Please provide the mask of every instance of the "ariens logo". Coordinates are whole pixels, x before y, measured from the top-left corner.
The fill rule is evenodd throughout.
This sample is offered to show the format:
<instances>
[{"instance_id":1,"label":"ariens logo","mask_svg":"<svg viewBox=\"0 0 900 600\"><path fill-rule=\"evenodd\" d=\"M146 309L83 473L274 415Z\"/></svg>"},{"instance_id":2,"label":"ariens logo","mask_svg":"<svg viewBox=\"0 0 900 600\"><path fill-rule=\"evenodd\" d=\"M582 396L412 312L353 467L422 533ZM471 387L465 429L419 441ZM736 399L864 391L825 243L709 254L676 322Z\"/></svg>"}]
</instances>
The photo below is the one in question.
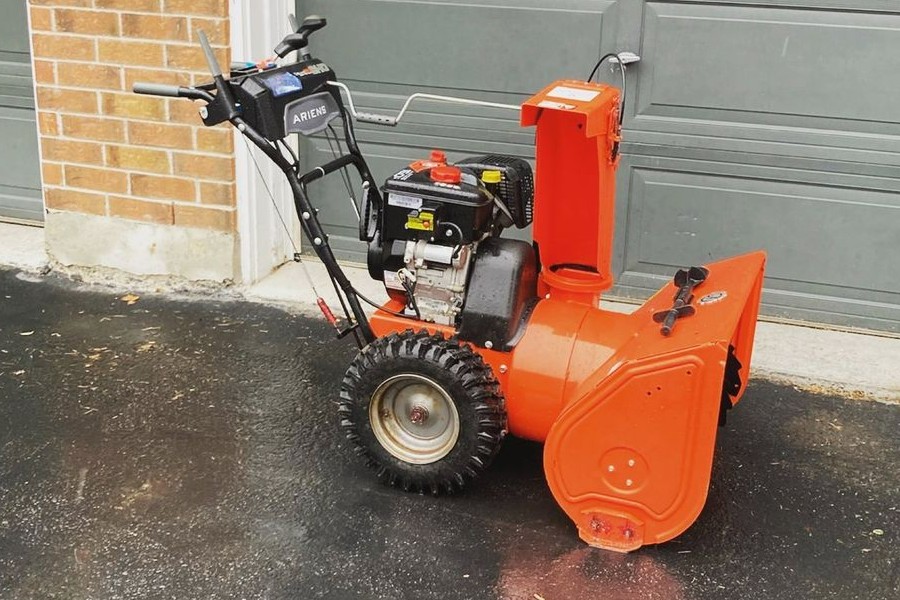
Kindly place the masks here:
<instances>
[{"instance_id":1,"label":"ariens logo","mask_svg":"<svg viewBox=\"0 0 900 600\"><path fill-rule=\"evenodd\" d=\"M299 124L328 114L328 110L325 104L311 109L293 114L293 124Z\"/></svg>"}]
</instances>

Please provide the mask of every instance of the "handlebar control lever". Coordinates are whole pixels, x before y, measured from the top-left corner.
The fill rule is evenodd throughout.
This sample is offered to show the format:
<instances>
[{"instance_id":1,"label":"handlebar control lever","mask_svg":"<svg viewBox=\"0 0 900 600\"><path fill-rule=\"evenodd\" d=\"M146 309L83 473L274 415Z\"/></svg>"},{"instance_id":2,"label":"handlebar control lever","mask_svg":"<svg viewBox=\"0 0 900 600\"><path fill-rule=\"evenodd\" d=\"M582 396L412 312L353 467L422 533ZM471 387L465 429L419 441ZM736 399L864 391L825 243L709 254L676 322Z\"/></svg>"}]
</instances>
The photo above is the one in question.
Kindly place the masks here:
<instances>
[{"instance_id":1,"label":"handlebar control lever","mask_svg":"<svg viewBox=\"0 0 900 600\"><path fill-rule=\"evenodd\" d=\"M283 39L274 50L275 54L280 58L284 58L293 51L300 50L304 58L308 58L309 54L307 50L309 36L316 31L323 28L327 25L327 19L316 15L311 15L306 17L295 32L290 34ZM295 17L292 23L296 23Z\"/></svg>"},{"instance_id":2,"label":"handlebar control lever","mask_svg":"<svg viewBox=\"0 0 900 600\"><path fill-rule=\"evenodd\" d=\"M216 94L212 102L201 110L201 116L205 125L210 126L229 121L241 116L240 107L234 99L229 82L225 80L221 67L209 42L208 38L203 30L198 30L198 37L215 84Z\"/></svg>"}]
</instances>

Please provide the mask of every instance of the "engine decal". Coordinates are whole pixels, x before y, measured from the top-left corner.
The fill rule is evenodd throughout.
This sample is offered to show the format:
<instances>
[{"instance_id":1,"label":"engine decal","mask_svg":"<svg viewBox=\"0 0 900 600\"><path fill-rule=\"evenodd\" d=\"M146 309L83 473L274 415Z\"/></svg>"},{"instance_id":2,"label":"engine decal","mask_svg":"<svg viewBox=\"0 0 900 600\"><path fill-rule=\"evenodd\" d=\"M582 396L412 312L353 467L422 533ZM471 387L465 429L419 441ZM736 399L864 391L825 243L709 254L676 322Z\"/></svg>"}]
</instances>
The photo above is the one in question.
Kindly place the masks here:
<instances>
[{"instance_id":1,"label":"engine decal","mask_svg":"<svg viewBox=\"0 0 900 600\"><path fill-rule=\"evenodd\" d=\"M411 209L417 209L421 208L423 202L422 198L392 193L388 197L388 205Z\"/></svg>"},{"instance_id":2,"label":"engine decal","mask_svg":"<svg viewBox=\"0 0 900 600\"><path fill-rule=\"evenodd\" d=\"M407 229L423 231L434 231L434 213L423 211L419 212L410 213L407 220L406 227Z\"/></svg>"}]
</instances>

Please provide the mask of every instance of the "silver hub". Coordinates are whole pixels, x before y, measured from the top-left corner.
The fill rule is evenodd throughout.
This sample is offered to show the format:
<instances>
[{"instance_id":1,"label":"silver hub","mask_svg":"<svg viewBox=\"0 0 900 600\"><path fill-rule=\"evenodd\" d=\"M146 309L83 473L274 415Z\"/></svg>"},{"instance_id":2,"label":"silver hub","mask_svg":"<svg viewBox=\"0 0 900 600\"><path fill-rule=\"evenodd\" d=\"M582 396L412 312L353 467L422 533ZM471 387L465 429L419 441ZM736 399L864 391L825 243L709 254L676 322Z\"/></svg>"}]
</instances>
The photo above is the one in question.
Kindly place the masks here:
<instances>
[{"instance_id":1,"label":"silver hub","mask_svg":"<svg viewBox=\"0 0 900 600\"><path fill-rule=\"evenodd\" d=\"M412 464L430 464L442 459L454 448L459 435L459 417L456 407L446 390L429 378L415 374L400 374L386 380L374 391L369 409L370 422L374 433L380 444L394 457Z\"/></svg>"}]
</instances>

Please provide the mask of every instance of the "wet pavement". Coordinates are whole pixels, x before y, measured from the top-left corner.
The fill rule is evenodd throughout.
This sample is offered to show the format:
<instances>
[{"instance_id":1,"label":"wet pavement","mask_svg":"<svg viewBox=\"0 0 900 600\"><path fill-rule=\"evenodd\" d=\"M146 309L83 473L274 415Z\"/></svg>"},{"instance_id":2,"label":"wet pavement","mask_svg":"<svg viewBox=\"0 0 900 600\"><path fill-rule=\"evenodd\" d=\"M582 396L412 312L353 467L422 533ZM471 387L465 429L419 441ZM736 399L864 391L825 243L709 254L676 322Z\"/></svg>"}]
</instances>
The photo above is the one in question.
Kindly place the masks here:
<instances>
[{"instance_id":1,"label":"wet pavement","mask_svg":"<svg viewBox=\"0 0 900 600\"><path fill-rule=\"evenodd\" d=\"M335 400L342 373L355 351L349 341L336 341L321 321L254 304L225 301L176 301L146 294L129 306L108 289L86 291L57 278L28 282L14 272L0 271L0 598L335 598L447 599L698 598L900 598L900 407L807 394L788 387L755 380L720 436L709 501L697 523L676 541L621 556L585 547L543 483L540 446L509 439L485 478L461 495L444 499L411 495L380 486L353 455L337 427Z\"/></svg>"}]
</instances>

